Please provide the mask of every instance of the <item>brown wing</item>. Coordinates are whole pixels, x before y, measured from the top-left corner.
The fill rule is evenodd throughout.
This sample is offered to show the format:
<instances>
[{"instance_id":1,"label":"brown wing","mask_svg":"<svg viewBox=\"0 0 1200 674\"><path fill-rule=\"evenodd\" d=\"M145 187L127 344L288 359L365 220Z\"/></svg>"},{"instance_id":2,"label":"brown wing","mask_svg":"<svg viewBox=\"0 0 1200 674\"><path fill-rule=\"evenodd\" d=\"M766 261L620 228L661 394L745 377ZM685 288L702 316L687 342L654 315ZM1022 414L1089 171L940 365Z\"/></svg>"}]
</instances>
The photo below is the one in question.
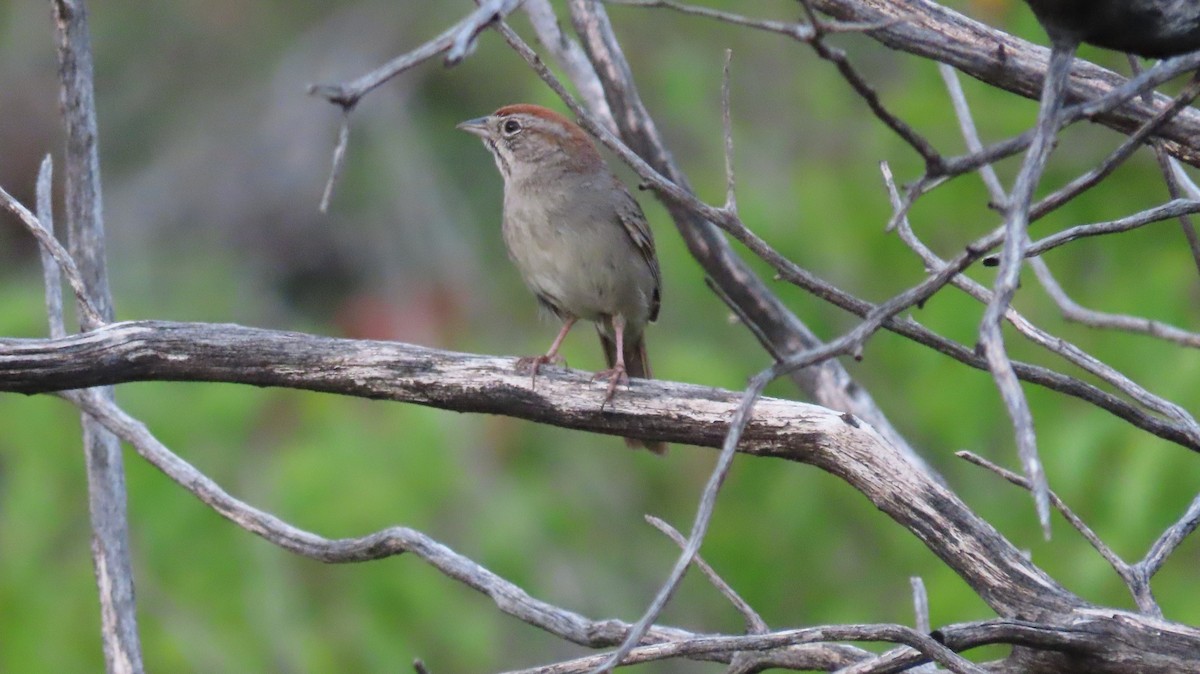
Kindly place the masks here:
<instances>
[{"instance_id":1,"label":"brown wing","mask_svg":"<svg viewBox=\"0 0 1200 674\"><path fill-rule=\"evenodd\" d=\"M619 187L625 198L618 208L618 216L625 231L645 262L650 268L654 282L652 294L649 320L654 321L658 318L661 298L661 275L652 234L643 212L638 203L614 175L613 180Z\"/></svg>"}]
</instances>

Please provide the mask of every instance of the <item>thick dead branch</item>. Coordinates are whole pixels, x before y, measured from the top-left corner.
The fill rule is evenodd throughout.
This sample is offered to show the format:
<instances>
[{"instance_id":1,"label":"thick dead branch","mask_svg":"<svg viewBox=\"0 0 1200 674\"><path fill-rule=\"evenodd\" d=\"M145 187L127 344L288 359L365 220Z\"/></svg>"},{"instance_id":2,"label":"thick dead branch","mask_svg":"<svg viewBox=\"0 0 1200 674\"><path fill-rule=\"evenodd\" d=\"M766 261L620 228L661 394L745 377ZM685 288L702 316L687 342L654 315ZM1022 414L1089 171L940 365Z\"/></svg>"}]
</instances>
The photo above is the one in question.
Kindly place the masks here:
<instances>
[{"instance_id":1,"label":"thick dead branch","mask_svg":"<svg viewBox=\"0 0 1200 674\"><path fill-rule=\"evenodd\" d=\"M144 321L112 324L94 332L58 340L0 340L0 390L35 393L145 380L216 381L297 388L410 402L456 411L504 414L569 428L713 447L721 446L740 393L669 382L636 380L601 411L606 384L591 382L590 373L548 367L532 391L527 375L517 371L514 359L465 355L397 343L350 340L225 325ZM1026 614L1081 605L1080 601L1049 579L952 494L916 468L868 426L853 418L815 405L766 398L760 399L738 449L744 453L815 464L850 482L959 570L1001 615Z\"/></svg>"},{"instance_id":2,"label":"thick dead branch","mask_svg":"<svg viewBox=\"0 0 1200 674\"><path fill-rule=\"evenodd\" d=\"M280 386L411 402L451 410L503 414L570 428L684 444L720 446L740 396L734 392L669 382L636 380L601 411L605 384L591 382L589 373L547 367L534 392L526 375L515 370L515 359L458 354L397 343L358 341L224 325L127 321L63 339L0 339L0 390L31 393L148 380L226 381L265 386ZM915 467L868 426L854 418L812 405L767 398L759 400L739 450L744 453L812 464L847 481L949 564L1002 616L1037 621L1039 631L1070 630L1072 656L1052 655L1063 671L1119 671L1130 664L1121 659L1136 651L1148 658L1142 671L1186 671L1200 652L1200 631L1150 617L1092 607L1054 582L950 492Z\"/></svg>"}]
</instances>

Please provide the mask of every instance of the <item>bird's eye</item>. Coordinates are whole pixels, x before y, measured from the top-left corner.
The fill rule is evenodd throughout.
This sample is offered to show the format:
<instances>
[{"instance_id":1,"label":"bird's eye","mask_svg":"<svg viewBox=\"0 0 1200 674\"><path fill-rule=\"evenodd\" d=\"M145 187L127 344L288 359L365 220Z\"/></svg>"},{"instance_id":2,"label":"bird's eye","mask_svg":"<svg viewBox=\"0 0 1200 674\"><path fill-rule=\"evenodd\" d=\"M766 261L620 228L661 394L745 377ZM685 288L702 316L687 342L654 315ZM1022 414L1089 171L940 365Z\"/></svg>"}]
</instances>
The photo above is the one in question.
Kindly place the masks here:
<instances>
[{"instance_id":1,"label":"bird's eye","mask_svg":"<svg viewBox=\"0 0 1200 674\"><path fill-rule=\"evenodd\" d=\"M501 128L506 136L511 136L521 131L522 128L521 123L514 119L506 120Z\"/></svg>"}]
</instances>

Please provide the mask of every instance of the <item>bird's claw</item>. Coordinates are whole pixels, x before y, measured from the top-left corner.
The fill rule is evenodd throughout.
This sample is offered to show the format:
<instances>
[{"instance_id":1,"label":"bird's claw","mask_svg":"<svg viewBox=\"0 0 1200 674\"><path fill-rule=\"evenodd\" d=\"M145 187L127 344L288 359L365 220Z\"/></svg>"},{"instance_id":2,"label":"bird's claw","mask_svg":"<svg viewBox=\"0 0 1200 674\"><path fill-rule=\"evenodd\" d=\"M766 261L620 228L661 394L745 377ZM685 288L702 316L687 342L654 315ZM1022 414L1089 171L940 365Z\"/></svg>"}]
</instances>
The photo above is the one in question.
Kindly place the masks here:
<instances>
[{"instance_id":1,"label":"bird's claw","mask_svg":"<svg viewBox=\"0 0 1200 674\"><path fill-rule=\"evenodd\" d=\"M558 365L565 365L566 361L562 356L557 354L553 355L544 355L525 357L519 358L516 365L517 371L529 371L531 376L531 389L535 387L536 380L540 367L545 364Z\"/></svg>"},{"instance_id":2,"label":"bird's claw","mask_svg":"<svg viewBox=\"0 0 1200 674\"><path fill-rule=\"evenodd\" d=\"M602 403L601 408L610 403L619 384L629 384L629 379L626 370L623 366L619 365L610 369L597 372L592 376L592 382L598 379L609 378L609 383L605 397Z\"/></svg>"}]
</instances>

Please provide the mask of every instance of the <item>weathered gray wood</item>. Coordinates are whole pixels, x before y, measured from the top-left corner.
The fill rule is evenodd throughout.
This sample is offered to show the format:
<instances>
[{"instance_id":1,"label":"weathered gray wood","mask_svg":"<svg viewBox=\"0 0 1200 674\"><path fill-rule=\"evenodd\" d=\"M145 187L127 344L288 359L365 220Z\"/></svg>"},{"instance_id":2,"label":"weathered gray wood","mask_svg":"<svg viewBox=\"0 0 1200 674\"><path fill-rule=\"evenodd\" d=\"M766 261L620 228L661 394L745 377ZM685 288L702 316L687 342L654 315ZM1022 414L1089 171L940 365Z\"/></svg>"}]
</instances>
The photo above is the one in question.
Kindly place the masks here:
<instances>
[{"instance_id":1,"label":"weathered gray wood","mask_svg":"<svg viewBox=\"0 0 1200 674\"><path fill-rule=\"evenodd\" d=\"M64 160L66 225L70 253L77 265L88 300L106 322L112 318L112 302L107 277L98 149L98 131L94 99L93 64L86 5L83 0L52 0L59 60L60 100L66 143ZM128 529L124 467L120 444L115 436L86 415L82 415L83 443L87 469L89 508L92 531L92 555L99 593L106 670L112 674L139 673L144 670L138 633ZM96 327L89 313L79 310L84 329ZM111 390L100 393L111 397Z\"/></svg>"},{"instance_id":2,"label":"weathered gray wood","mask_svg":"<svg viewBox=\"0 0 1200 674\"><path fill-rule=\"evenodd\" d=\"M351 340L222 324L143 321L118 323L61 339L0 339L0 391L35 393L149 380L214 381L284 387L414 403L453 411L502 414L568 428L718 448L741 396L736 392L673 382L635 380L601 410L606 382L591 382L591 373L547 366L533 388L528 374L515 370L515 359L448 352L400 343ZM1033 666L1060 667L1064 671L1187 671L1200 666L1200 630L1163 620L1090 605L1058 585L952 493L909 462L870 427L853 417L810 404L767 398L759 402L740 449L743 453L812 464L845 480L889 516L908 529L960 575L1002 617L1038 623L1021 629L1015 641L1052 649L1021 656Z\"/></svg>"}]
</instances>

